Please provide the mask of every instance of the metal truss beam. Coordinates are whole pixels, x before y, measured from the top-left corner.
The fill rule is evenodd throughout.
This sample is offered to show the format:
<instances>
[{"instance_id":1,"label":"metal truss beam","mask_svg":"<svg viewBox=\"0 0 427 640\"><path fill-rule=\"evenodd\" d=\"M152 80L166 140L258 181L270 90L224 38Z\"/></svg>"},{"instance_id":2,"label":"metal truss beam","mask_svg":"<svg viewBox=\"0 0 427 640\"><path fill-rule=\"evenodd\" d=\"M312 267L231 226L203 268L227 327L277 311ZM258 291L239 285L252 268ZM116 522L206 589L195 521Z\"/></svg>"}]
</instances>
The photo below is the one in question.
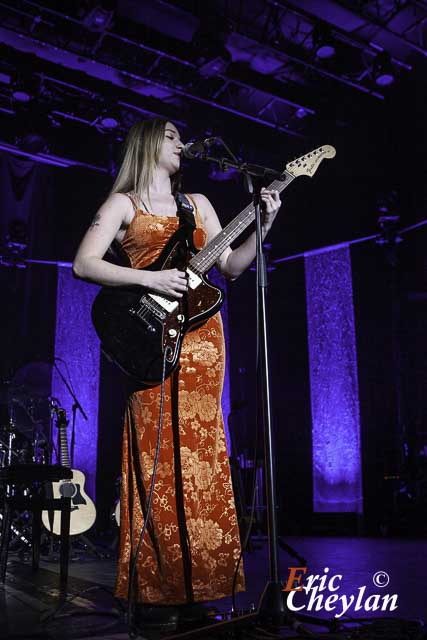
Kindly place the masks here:
<instances>
[{"instance_id":1,"label":"metal truss beam","mask_svg":"<svg viewBox=\"0 0 427 640\"><path fill-rule=\"evenodd\" d=\"M86 57L37 38L33 33L24 33L0 26L0 40L9 46L26 53L32 53L51 62L72 68L119 86L123 86L140 94L135 85L140 84L155 86L166 91L186 98L192 101L209 106L215 109L227 112L296 137L305 137L285 126L281 126L262 118L239 107L230 106L196 94L183 87L163 82L158 79L154 79L146 74L134 74ZM152 54L198 73L198 67L193 63L143 43L136 42L115 33L107 32L103 38L108 37ZM314 110L308 106L286 98L280 95L275 95L264 88L261 90L249 84L222 74L217 76L225 83L250 92L256 90L266 94L266 101L272 98L277 102L294 110L303 109L308 113L315 114ZM61 19L68 20L79 26L83 27L81 22L56 11L49 10L31 2L31 7L46 11ZM15 9L4 3L0 3L0 7L15 11ZM127 78L132 78L134 85L130 87ZM21 9L19 13L22 17L24 13ZM30 14L26 14L30 19L34 17Z\"/></svg>"},{"instance_id":2,"label":"metal truss beam","mask_svg":"<svg viewBox=\"0 0 427 640\"><path fill-rule=\"evenodd\" d=\"M425 57L427 57L427 50L408 39L408 38L392 29L386 24L375 18L366 12L362 12L350 7L344 2L340 0L334 0L338 5L348 10L354 14L367 21L368 23L380 28L386 33L394 37L406 45L411 49L419 53ZM424 18L427 19L427 14ZM402 7L403 9L407 7Z\"/></svg>"}]
</instances>

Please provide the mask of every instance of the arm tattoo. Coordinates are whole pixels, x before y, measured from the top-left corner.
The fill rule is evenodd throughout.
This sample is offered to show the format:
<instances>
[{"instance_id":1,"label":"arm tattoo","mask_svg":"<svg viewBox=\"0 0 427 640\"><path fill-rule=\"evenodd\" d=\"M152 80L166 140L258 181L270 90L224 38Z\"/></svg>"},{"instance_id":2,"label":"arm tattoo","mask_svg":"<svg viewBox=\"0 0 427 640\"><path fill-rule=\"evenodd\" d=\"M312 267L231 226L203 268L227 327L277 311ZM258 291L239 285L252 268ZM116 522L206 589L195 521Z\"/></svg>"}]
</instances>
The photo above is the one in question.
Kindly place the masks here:
<instances>
[{"instance_id":1,"label":"arm tattoo","mask_svg":"<svg viewBox=\"0 0 427 640\"><path fill-rule=\"evenodd\" d=\"M92 229L99 225L101 217L99 213L96 213L94 217L90 226L90 229Z\"/></svg>"}]
</instances>

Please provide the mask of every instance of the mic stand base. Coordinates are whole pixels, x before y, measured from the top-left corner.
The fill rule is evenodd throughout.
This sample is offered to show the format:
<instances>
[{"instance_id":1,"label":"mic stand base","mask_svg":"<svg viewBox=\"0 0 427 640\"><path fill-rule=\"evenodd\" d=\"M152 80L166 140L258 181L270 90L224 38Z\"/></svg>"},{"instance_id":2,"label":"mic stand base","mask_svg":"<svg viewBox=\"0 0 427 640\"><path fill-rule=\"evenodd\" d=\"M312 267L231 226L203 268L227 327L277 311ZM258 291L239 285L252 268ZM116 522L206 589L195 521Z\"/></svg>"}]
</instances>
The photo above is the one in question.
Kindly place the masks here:
<instances>
[{"instance_id":1,"label":"mic stand base","mask_svg":"<svg viewBox=\"0 0 427 640\"><path fill-rule=\"evenodd\" d=\"M272 615L270 610L266 614L259 610L252 613L241 615L225 620L208 624L204 626L167 636L168 640L198 640L203 637L212 638L233 638L233 640L245 640L249 637L253 637L265 627L268 633L275 633L274 637L279 637L280 629L286 627L294 631L298 635L292 636L293 640L301 639L309 637L318 638L318 634L304 626L304 623L326 629L328 634L339 630L340 623L335 620L328 620L302 614L289 614L282 593L283 611L277 614L277 620L272 620ZM268 584L265 591L268 604L269 609L275 606L281 610L282 606L279 602L277 584L270 588ZM276 602L268 602L270 598Z\"/></svg>"},{"instance_id":2,"label":"mic stand base","mask_svg":"<svg viewBox=\"0 0 427 640\"><path fill-rule=\"evenodd\" d=\"M258 607L258 613L262 621L273 623L275 625L284 625L287 612L282 584L269 581L266 585L260 599Z\"/></svg>"}]
</instances>

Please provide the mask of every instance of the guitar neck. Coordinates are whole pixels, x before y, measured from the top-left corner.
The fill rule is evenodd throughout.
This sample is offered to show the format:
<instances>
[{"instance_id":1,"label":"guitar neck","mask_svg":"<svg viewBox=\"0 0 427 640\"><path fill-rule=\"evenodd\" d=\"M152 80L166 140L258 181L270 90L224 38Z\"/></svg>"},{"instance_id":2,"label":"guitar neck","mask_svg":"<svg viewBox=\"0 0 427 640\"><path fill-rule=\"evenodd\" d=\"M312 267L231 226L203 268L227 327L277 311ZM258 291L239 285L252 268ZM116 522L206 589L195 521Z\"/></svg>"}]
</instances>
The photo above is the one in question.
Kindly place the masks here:
<instances>
[{"instance_id":1,"label":"guitar neck","mask_svg":"<svg viewBox=\"0 0 427 640\"><path fill-rule=\"evenodd\" d=\"M71 466L69 456L67 436L67 428L68 420L67 422L65 411L62 409L60 409L56 425L58 429L59 439L60 463L64 466L70 468Z\"/></svg>"},{"instance_id":2,"label":"guitar neck","mask_svg":"<svg viewBox=\"0 0 427 640\"><path fill-rule=\"evenodd\" d=\"M195 256L191 260L189 266L200 273L206 273L216 262L225 249L237 238L245 231L255 218L255 210L252 203L242 211L214 238ZM295 176L285 170L283 174L283 180L275 180L269 185L268 189L275 190L282 192L293 180Z\"/></svg>"}]
</instances>

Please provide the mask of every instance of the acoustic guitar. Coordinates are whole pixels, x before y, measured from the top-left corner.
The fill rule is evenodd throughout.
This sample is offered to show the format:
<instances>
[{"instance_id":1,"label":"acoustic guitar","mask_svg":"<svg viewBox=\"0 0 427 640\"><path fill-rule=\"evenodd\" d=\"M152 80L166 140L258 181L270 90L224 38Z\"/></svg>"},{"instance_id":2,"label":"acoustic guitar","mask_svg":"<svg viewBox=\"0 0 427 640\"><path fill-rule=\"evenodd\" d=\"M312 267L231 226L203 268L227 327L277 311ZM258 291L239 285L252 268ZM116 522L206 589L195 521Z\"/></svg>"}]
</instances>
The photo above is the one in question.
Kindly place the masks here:
<instances>
[{"instance_id":1,"label":"acoustic guitar","mask_svg":"<svg viewBox=\"0 0 427 640\"><path fill-rule=\"evenodd\" d=\"M72 478L69 480L64 480L52 483L52 498L59 498L63 496L71 498L70 529L70 535L76 535L84 533L92 527L96 518L96 509L94 503L86 493L84 489L86 480L85 476L81 471L72 469ZM71 468L69 457L67 435L66 431L68 423L64 409L58 409L56 425L58 429L61 464L66 467ZM52 533L60 536L61 522L61 513L57 511L48 511L46 510L42 512L42 521L44 526Z\"/></svg>"}]
</instances>

